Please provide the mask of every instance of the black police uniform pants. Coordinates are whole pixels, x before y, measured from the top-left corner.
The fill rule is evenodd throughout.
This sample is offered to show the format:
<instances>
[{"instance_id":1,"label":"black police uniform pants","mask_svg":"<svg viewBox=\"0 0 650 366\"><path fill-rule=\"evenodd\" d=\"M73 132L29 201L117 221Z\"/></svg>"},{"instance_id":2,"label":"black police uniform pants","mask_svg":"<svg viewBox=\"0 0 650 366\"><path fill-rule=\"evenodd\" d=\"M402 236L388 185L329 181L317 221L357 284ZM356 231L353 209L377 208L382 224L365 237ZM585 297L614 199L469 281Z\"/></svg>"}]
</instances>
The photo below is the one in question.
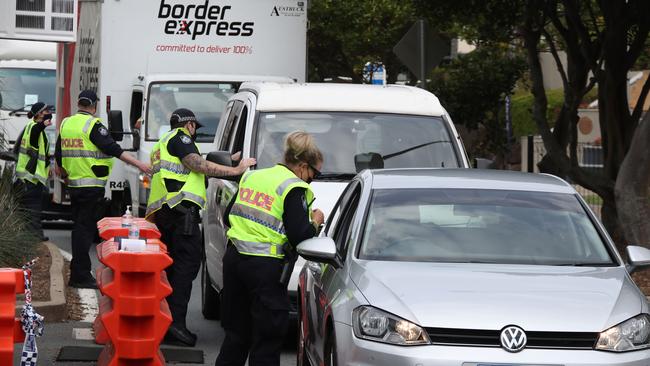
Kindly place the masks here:
<instances>
[{"instance_id":1,"label":"black police uniform pants","mask_svg":"<svg viewBox=\"0 0 650 366\"><path fill-rule=\"evenodd\" d=\"M222 325L226 332L226 336L215 364L217 366L243 366L248 356L248 366L280 365L280 356L289 321L289 301L286 287L280 284L283 260L267 257L241 255L232 244L228 245L223 261L223 277L224 287L222 292L221 313Z\"/></svg>"},{"instance_id":2,"label":"black police uniform pants","mask_svg":"<svg viewBox=\"0 0 650 366\"><path fill-rule=\"evenodd\" d=\"M90 248L94 241L97 230L97 220L99 217L100 202L104 196L104 188L98 187L88 187L86 188L70 188L70 194L72 214L74 224L71 236L72 248L72 258L70 266L71 271L70 278L70 282L80 282L92 280L94 278L91 273L91 262L89 252Z\"/></svg>"},{"instance_id":3,"label":"black police uniform pants","mask_svg":"<svg viewBox=\"0 0 650 366\"><path fill-rule=\"evenodd\" d=\"M29 223L29 228L37 235L39 239L44 237L41 220L42 208L43 192L45 188L41 183L33 183L19 180L18 183L21 194L20 199L21 205L26 212Z\"/></svg>"},{"instance_id":4,"label":"black police uniform pants","mask_svg":"<svg viewBox=\"0 0 650 366\"><path fill-rule=\"evenodd\" d=\"M171 209L165 205L155 213L155 222L161 233L161 240L167 247L169 254L174 263L165 270L173 293L166 298L168 303L174 324L181 327L186 327L186 319L188 304L190 299L193 281L197 276L201 264L202 252L201 235L198 223L198 217L193 218L191 228L185 227L185 214ZM187 234L188 228L192 234Z\"/></svg>"}]
</instances>

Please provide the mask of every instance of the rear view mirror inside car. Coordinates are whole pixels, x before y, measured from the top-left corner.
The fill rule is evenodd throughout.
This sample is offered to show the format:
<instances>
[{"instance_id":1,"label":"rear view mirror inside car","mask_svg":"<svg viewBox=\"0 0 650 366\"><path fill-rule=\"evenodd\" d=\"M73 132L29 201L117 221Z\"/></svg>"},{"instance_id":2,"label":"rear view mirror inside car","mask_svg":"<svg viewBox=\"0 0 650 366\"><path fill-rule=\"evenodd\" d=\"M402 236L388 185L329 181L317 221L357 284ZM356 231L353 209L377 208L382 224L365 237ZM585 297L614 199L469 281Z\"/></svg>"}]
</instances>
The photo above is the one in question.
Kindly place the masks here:
<instances>
[{"instance_id":1,"label":"rear view mirror inside car","mask_svg":"<svg viewBox=\"0 0 650 366\"><path fill-rule=\"evenodd\" d=\"M370 152L371 153L364 153L356 154L354 157L355 168L357 173L365 169L384 169L384 161L383 157L379 154Z\"/></svg>"}]
</instances>

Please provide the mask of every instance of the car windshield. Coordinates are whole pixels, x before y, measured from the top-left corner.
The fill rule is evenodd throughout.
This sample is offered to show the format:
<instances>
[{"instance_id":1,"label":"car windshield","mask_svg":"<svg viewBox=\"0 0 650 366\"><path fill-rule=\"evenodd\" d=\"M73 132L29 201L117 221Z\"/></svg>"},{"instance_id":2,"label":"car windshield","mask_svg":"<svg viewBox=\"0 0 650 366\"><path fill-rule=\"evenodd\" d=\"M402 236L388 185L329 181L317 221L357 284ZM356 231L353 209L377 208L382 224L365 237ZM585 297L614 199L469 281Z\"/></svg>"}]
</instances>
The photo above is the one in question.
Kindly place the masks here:
<instances>
[{"instance_id":1,"label":"car windshield","mask_svg":"<svg viewBox=\"0 0 650 366\"><path fill-rule=\"evenodd\" d=\"M51 106L55 106L56 78L56 70L40 69L0 68L0 94L2 103L1 108L10 111L26 109L27 111L31 105L39 101L47 104Z\"/></svg>"},{"instance_id":2,"label":"car windshield","mask_svg":"<svg viewBox=\"0 0 650 366\"><path fill-rule=\"evenodd\" d=\"M601 237L576 196L569 194L520 191L469 189L387 189L374 191L370 209L368 213L359 258L371 260L517 264L551 265L600 266L615 265Z\"/></svg>"},{"instance_id":3,"label":"car windshield","mask_svg":"<svg viewBox=\"0 0 650 366\"><path fill-rule=\"evenodd\" d=\"M222 113L229 98L234 95L238 86L236 83L224 83L157 83L150 86L145 123L146 141L157 141L162 135L170 130L169 122L172 112L178 108L186 108L192 111L203 126L197 132L197 142L212 142Z\"/></svg>"},{"instance_id":4,"label":"car windshield","mask_svg":"<svg viewBox=\"0 0 650 366\"><path fill-rule=\"evenodd\" d=\"M354 160L359 160L359 154L373 153L382 157L384 168L431 167L459 167L459 162L452 138L442 118L437 117L366 113L340 112L284 112L282 113L261 113L257 129L256 154L258 168L265 168L282 161L284 139L287 133L297 130L303 130L313 135L324 156L324 162L321 171L324 175L331 174L354 174L364 167Z\"/></svg>"}]
</instances>

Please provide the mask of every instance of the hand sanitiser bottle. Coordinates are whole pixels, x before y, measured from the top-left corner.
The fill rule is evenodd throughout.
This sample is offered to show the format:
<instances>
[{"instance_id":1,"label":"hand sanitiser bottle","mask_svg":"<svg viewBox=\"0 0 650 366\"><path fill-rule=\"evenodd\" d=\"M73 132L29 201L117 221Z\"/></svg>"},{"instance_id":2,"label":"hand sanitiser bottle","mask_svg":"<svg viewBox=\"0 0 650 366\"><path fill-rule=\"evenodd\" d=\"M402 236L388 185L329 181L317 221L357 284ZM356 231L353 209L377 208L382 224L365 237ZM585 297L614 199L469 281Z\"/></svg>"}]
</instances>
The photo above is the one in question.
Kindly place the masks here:
<instances>
[{"instance_id":1,"label":"hand sanitiser bottle","mask_svg":"<svg viewBox=\"0 0 650 366\"><path fill-rule=\"evenodd\" d=\"M133 224L133 217L131 211L131 206L127 206L126 212L125 213L122 217L121 224L122 227L126 227L130 228Z\"/></svg>"},{"instance_id":2,"label":"hand sanitiser bottle","mask_svg":"<svg viewBox=\"0 0 650 366\"><path fill-rule=\"evenodd\" d=\"M132 223L130 227L129 226L128 238L131 239L140 239L140 231L138 226L136 223Z\"/></svg>"}]
</instances>

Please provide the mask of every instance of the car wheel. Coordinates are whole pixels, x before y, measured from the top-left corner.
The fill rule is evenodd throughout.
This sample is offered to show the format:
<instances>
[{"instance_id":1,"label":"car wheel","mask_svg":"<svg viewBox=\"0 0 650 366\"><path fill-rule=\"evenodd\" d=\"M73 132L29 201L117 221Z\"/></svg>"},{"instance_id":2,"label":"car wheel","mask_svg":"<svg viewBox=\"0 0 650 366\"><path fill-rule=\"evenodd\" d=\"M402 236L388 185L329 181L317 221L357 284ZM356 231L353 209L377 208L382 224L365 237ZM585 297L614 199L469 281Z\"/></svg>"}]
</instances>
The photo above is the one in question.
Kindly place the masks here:
<instances>
[{"instance_id":1,"label":"car wheel","mask_svg":"<svg viewBox=\"0 0 650 366\"><path fill-rule=\"evenodd\" d=\"M333 328L331 328L325 342L324 350L325 366L338 366L336 347L336 340L335 333Z\"/></svg>"},{"instance_id":2,"label":"car wheel","mask_svg":"<svg viewBox=\"0 0 650 366\"><path fill-rule=\"evenodd\" d=\"M305 323L304 323L302 307L300 304L300 299L301 293L299 288L297 294L299 297L297 309L297 317L298 321L297 332L297 353L296 351L297 359L297 366L309 366L311 365L306 352L305 343L305 328L304 330Z\"/></svg>"},{"instance_id":3,"label":"car wheel","mask_svg":"<svg viewBox=\"0 0 650 366\"><path fill-rule=\"evenodd\" d=\"M205 319L212 320L218 320L220 317L220 299L219 294L211 285L206 266L205 257L202 261L201 272L201 299L202 313Z\"/></svg>"}]
</instances>

